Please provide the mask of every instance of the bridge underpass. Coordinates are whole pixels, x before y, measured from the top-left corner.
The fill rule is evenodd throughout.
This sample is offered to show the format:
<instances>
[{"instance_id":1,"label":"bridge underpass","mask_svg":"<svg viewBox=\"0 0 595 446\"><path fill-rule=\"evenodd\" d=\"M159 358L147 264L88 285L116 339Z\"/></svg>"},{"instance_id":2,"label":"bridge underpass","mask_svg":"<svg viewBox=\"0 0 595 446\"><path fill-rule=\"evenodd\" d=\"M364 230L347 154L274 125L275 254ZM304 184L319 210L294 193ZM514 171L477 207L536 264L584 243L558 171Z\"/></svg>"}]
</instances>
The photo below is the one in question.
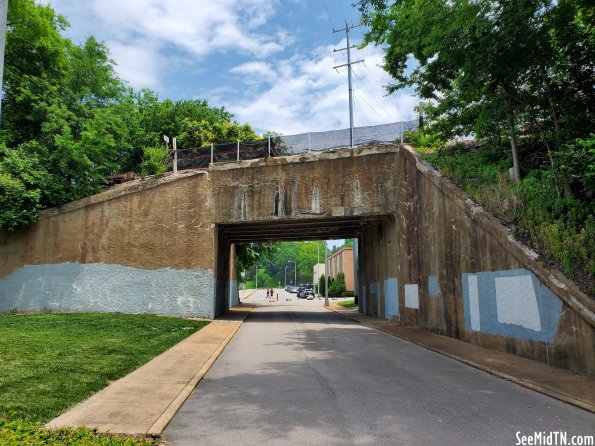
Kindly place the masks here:
<instances>
[{"instance_id":1,"label":"bridge underpass","mask_svg":"<svg viewBox=\"0 0 595 446\"><path fill-rule=\"evenodd\" d=\"M235 245L239 243L253 243L295 241L306 241L344 239L354 239L358 240L357 249L356 263L354 270L355 276L365 280L367 268L373 268L378 262L367 254L369 252L378 255L378 247L374 250L370 249L366 250L366 246L383 245L382 234L387 232L387 226L394 225L394 218L389 215L377 215L375 216L341 217L306 219L298 221L289 220L270 222L225 224L217 225L217 283L220 284L217 291L216 316L221 315L237 302L237 287ZM385 268L390 268L387 257L385 252ZM366 303L362 301L362 309Z\"/></svg>"},{"instance_id":2,"label":"bridge underpass","mask_svg":"<svg viewBox=\"0 0 595 446\"><path fill-rule=\"evenodd\" d=\"M579 373L595 376L595 303L562 274L543 268L538 255L514 239L509 231L404 145L373 145L326 152L213 164L207 168L132 182L57 209L45 211L36 225L18 233L0 231L0 312L41 310L146 313L212 318L226 311L235 279L233 275L234 244L243 241L296 240L354 237L359 240L358 293L361 312L478 345L545 362Z\"/></svg>"}]
</instances>

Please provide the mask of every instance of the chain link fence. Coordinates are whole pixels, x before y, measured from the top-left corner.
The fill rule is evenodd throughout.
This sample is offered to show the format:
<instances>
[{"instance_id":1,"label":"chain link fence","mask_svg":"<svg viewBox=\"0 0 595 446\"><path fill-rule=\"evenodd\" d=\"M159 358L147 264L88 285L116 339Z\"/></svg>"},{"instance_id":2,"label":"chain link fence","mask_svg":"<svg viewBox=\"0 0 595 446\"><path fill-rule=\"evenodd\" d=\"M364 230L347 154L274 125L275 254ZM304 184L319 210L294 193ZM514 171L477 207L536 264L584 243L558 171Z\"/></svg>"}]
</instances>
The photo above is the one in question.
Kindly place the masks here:
<instances>
[{"instance_id":1,"label":"chain link fence","mask_svg":"<svg viewBox=\"0 0 595 446\"><path fill-rule=\"evenodd\" d=\"M350 148L350 128L344 129L319 132L311 132L292 135L281 135L261 140L245 142L238 141L233 143L215 144L205 147L177 149L177 169L206 168L211 163L253 159L271 156L279 156L322 151L340 148ZM402 140L402 136L405 131L417 129L418 124L416 120L371 126L355 127L353 132L354 146L376 142L383 143L389 143Z\"/></svg>"}]
</instances>

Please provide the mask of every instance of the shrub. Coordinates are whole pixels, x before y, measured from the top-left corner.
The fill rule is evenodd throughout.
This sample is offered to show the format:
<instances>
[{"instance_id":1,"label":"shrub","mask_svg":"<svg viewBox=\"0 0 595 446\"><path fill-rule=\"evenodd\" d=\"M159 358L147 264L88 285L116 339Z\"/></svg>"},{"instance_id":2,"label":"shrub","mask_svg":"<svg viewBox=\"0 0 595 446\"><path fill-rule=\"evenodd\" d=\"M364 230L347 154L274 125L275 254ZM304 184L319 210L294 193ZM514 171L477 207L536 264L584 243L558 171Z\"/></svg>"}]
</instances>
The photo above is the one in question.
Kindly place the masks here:
<instances>
[{"instance_id":1,"label":"shrub","mask_svg":"<svg viewBox=\"0 0 595 446\"><path fill-rule=\"evenodd\" d=\"M169 148L162 146L157 146L153 147L143 147L143 159L140 165L141 173L141 177L144 177L148 175L157 175L163 173L167 170L168 166L167 160L169 155Z\"/></svg>"}]
</instances>

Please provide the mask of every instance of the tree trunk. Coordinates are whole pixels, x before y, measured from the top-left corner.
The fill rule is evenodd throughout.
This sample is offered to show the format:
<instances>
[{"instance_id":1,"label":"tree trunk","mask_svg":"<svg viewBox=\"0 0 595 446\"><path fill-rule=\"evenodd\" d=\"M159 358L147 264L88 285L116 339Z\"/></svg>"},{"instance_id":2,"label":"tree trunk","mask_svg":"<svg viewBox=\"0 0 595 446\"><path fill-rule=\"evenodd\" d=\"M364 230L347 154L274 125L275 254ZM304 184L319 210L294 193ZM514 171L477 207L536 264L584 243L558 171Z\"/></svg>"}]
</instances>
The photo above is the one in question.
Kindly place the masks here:
<instances>
[{"instance_id":1,"label":"tree trunk","mask_svg":"<svg viewBox=\"0 0 595 446\"><path fill-rule=\"evenodd\" d=\"M514 114L511 109L509 112L509 126L511 147L513 159L513 179L516 181L520 181L521 179L520 165L518 151L515 126L514 119Z\"/></svg>"},{"instance_id":2,"label":"tree trunk","mask_svg":"<svg viewBox=\"0 0 595 446\"><path fill-rule=\"evenodd\" d=\"M559 145L560 141L560 124L558 115L556 111L551 85L547 79L547 75L543 69L542 74L544 83L551 114L556 136L556 144ZM559 179L563 189L565 197L572 197L573 193L567 178L564 173L560 172ZM555 170L553 158L552 157L548 146L548 152L552 164L552 168ZM558 188L558 185L555 186Z\"/></svg>"}]
</instances>

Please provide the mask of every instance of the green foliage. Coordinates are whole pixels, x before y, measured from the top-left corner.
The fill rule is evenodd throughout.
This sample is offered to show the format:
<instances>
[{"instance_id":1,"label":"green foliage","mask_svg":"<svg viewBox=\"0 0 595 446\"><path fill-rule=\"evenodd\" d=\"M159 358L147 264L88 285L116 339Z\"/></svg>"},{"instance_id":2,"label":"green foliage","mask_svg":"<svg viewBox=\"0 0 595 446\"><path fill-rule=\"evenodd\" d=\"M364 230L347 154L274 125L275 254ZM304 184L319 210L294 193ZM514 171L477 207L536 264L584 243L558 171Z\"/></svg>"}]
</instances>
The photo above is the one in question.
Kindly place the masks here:
<instances>
[{"instance_id":1,"label":"green foliage","mask_svg":"<svg viewBox=\"0 0 595 446\"><path fill-rule=\"evenodd\" d=\"M563 145L561 149L555 152L554 156L557 166L557 170L563 174L579 193L581 195L589 199L595 199L595 134L591 134L588 138L582 139L577 139L572 143Z\"/></svg>"},{"instance_id":2,"label":"green foliage","mask_svg":"<svg viewBox=\"0 0 595 446\"><path fill-rule=\"evenodd\" d=\"M0 316L0 350L3 356L0 365L0 419L45 422L59 415L62 411L87 398L113 381L127 374L206 325L206 323L192 320L145 315L76 313L72 314L55 314Z\"/></svg>"},{"instance_id":3,"label":"green foliage","mask_svg":"<svg viewBox=\"0 0 595 446\"><path fill-rule=\"evenodd\" d=\"M338 305L345 308L354 308L358 307L358 303L357 305L354 300L348 300L346 301L338 302Z\"/></svg>"},{"instance_id":4,"label":"green foliage","mask_svg":"<svg viewBox=\"0 0 595 446\"><path fill-rule=\"evenodd\" d=\"M364 42L385 46L386 52L384 68L395 81L388 88L389 92L408 87L415 87L421 99L431 99L419 107L425 118L431 121L429 132L438 132L445 138L473 136L502 143L503 138L509 139L513 153L518 139L539 140L553 152L561 152L561 171L555 173L556 186L567 194L578 191L568 187L564 170L582 159L584 151L578 147L570 148L563 143L589 137L593 127L595 104L592 88L595 75L595 30L592 4L585 0L561 0L556 2L536 0L513 0L504 2L447 0L398 0L391 2L380 0L360 0L358 4L364 23L369 26ZM577 169L572 169L579 175L569 179L584 186L588 182ZM510 158L519 171L522 163ZM552 169L557 168L554 160L550 160ZM424 146L432 145L431 141L424 141Z\"/></svg>"},{"instance_id":5,"label":"green foliage","mask_svg":"<svg viewBox=\"0 0 595 446\"><path fill-rule=\"evenodd\" d=\"M594 292L592 280L595 276L595 205L592 200L583 200L573 197L560 197L556 188L556 181L551 170L533 170L519 183L515 183L510 180L507 173L509 164L507 151L496 146L484 145L470 150L461 144L440 150L434 154L422 154L424 156L470 195L474 200L515 230L516 235L529 244L547 259L557 262L566 275L574 279L579 279L581 275L591 278L591 284L584 285L587 292ZM589 160L584 157L585 165L572 168L588 170ZM588 175L580 174L580 179L588 178Z\"/></svg>"},{"instance_id":6,"label":"green foliage","mask_svg":"<svg viewBox=\"0 0 595 446\"><path fill-rule=\"evenodd\" d=\"M404 141L411 143L415 145L418 151L428 151L430 152L435 151L443 147L446 141L441 137L440 133L436 132L431 132L427 130L409 130L404 132Z\"/></svg>"},{"instance_id":7,"label":"green foliage","mask_svg":"<svg viewBox=\"0 0 595 446\"><path fill-rule=\"evenodd\" d=\"M8 420L0 418L0 444L13 445L26 445L30 446L53 445L101 446L150 446L158 444L156 440L149 438L144 439L120 435L116 435L100 433L95 429L81 428L62 428L55 430L45 428L39 423L20 420Z\"/></svg>"},{"instance_id":8,"label":"green foliage","mask_svg":"<svg viewBox=\"0 0 595 446\"><path fill-rule=\"evenodd\" d=\"M329 288L328 293L329 297L346 297L353 294L347 291L345 286L345 282L344 273L338 272Z\"/></svg>"},{"instance_id":9,"label":"green foliage","mask_svg":"<svg viewBox=\"0 0 595 446\"><path fill-rule=\"evenodd\" d=\"M223 120L214 121L204 120L196 121L186 118L182 122L182 127L179 139L181 147L199 147L208 145L212 143L230 143L238 140L243 141L249 141L257 139L258 135L254 132L248 124L242 125L236 122L225 121Z\"/></svg>"},{"instance_id":10,"label":"green foliage","mask_svg":"<svg viewBox=\"0 0 595 446\"><path fill-rule=\"evenodd\" d=\"M230 120L234 117L224 109L211 107L204 100L159 100L156 94L148 90L134 91L118 78L107 47L91 36L78 45L61 35L68 25L66 18L55 14L51 6L30 0L9 1L6 43L2 129L0 136L0 171L3 187L11 197L0 202L1 227L15 229L34 222L39 208L58 206L97 193L106 176L120 172L133 171L148 174L162 171L161 155L155 150L143 151L144 147L152 148L162 144L162 135L203 138L205 131L212 142L226 142L241 139L252 139L256 136L248 124L242 125Z\"/></svg>"},{"instance_id":11,"label":"green foliage","mask_svg":"<svg viewBox=\"0 0 595 446\"><path fill-rule=\"evenodd\" d=\"M141 176L144 177L148 175L156 175L164 173L167 170L168 166L169 149L162 145L161 146L149 147L143 147L143 159L140 165Z\"/></svg>"},{"instance_id":12,"label":"green foliage","mask_svg":"<svg viewBox=\"0 0 595 446\"><path fill-rule=\"evenodd\" d=\"M19 180L6 173L0 173L0 226L13 230L20 226L25 226L36 221L39 207L40 192L33 190L27 190L26 186Z\"/></svg>"},{"instance_id":13,"label":"green foliage","mask_svg":"<svg viewBox=\"0 0 595 446\"><path fill-rule=\"evenodd\" d=\"M324 295L326 290L326 279L324 274L321 274L319 278L318 285L318 289L317 291L319 295Z\"/></svg>"}]
</instances>

